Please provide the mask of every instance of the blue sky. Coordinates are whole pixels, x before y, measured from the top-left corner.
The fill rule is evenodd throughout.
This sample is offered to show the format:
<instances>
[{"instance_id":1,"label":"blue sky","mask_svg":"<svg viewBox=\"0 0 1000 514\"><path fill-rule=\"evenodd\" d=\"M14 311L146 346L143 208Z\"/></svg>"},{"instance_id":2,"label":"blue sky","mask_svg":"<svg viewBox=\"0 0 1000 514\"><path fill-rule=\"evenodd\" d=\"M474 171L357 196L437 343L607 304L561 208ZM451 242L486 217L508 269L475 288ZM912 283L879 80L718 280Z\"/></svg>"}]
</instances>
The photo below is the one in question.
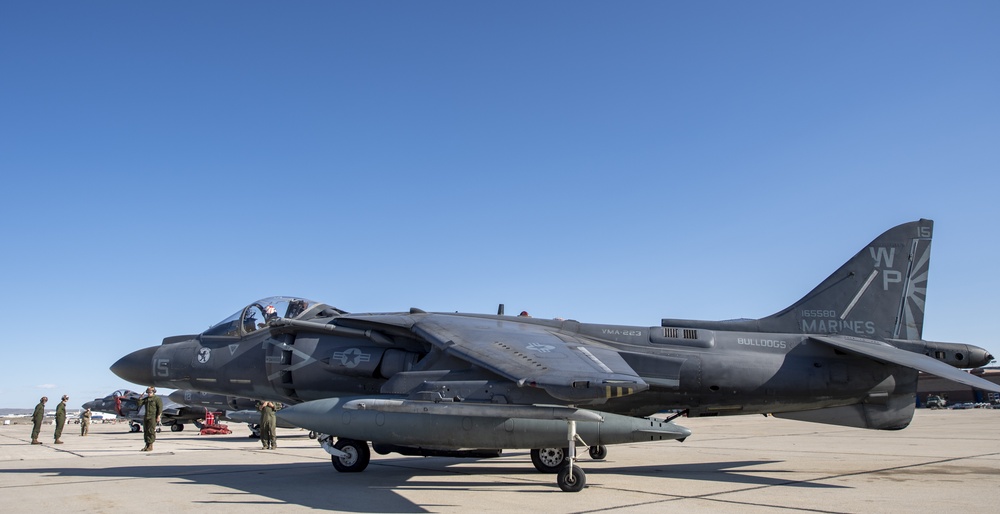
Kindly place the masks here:
<instances>
[{"instance_id":1,"label":"blue sky","mask_svg":"<svg viewBox=\"0 0 1000 514\"><path fill-rule=\"evenodd\" d=\"M0 231L0 288L7 302L0 407L31 407L41 395L71 394L71 407L128 385L107 370L118 357L172 335L199 332L259 297L296 294L352 311L427 310L494 313L498 303L539 316L654 327L662 317L713 319L766 316L794 302L886 228L923 217L936 220L924 338L982 345L996 354L997 272L1000 172L1000 4L993 2L249 2L7 2L0 6Z\"/></svg>"}]
</instances>

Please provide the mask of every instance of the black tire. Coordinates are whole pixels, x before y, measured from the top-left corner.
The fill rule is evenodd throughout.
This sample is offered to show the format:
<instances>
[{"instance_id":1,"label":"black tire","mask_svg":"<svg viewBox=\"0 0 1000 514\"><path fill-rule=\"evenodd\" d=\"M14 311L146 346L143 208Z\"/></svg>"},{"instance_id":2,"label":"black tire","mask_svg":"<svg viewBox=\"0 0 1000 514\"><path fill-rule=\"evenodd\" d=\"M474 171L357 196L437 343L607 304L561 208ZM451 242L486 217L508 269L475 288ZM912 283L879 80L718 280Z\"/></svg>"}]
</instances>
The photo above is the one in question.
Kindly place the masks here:
<instances>
[{"instance_id":1,"label":"black tire","mask_svg":"<svg viewBox=\"0 0 1000 514\"><path fill-rule=\"evenodd\" d=\"M136 433L142 430L141 426L138 424L131 424L130 426L130 430L132 433Z\"/></svg>"},{"instance_id":2,"label":"black tire","mask_svg":"<svg viewBox=\"0 0 1000 514\"><path fill-rule=\"evenodd\" d=\"M608 453L607 447L603 445L596 446L591 446L588 451L590 457L594 460L603 460L607 457Z\"/></svg>"},{"instance_id":3,"label":"black tire","mask_svg":"<svg viewBox=\"0 0 1000 514\"><path fill-rule=\"evenodd\" d=\"M179 432L183 431L184 427L184 425L182 424L176 423L172 425L171 426L171 431L174 432Z\"/></svg>"},{"instance_id":4,"label":"black tire","mask_svg":"<svg viewBox=\"0 0 1000 514\"><path fill-rule=\"evenodd\" d=\"M532 463L539 472L551 474L558 473L561 469L565 468L566 458L568 452L568 448L544 448L540 449L531 449L530 454Z\"/></svg>"},{"instance_id":5,"label":"black tire","mask_svg":"<svg viewBox=\"0 0 1000 514\"><path fill-rule=\"evenodd\" d=\"M370 451L367 442L348 439L339 439L333 447L349 455L346 457L331 456L333 465L338 472L361 472L366 468L370 461Z\"/></svg>"},{"instance_id":6,"label":"black tire","mask_svg":"<svg viewBox=\"0 0 1000 514\"><path fill-rule=\"evenodd\" d=\"M565 492L580 492L586 485L586 475L580 467L573 465L572 467L568 466L564 466L559 472L557 476L557 482L561 490Z\"/></svg>"},{"instance_id":7,"label":"black tire","mask_svg":"<svg viewBox=\"0 0 1000 514\"><path fill-rule=\"evenodd\" d=\"M318 435L319 434L315 431L310 431L308 434L309 439L313 439L313 440L317 439Z\"/></svg>"}]
</instances>

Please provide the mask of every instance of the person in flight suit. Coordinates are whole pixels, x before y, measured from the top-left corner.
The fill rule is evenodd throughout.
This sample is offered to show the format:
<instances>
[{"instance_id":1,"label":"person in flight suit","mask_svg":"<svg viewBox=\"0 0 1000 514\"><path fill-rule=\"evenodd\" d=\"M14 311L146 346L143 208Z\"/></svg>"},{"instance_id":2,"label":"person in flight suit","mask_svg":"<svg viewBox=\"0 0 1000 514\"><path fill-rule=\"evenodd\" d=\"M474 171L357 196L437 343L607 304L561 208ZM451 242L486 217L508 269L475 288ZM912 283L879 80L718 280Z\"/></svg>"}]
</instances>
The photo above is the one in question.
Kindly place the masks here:
<instances>
[{"instance_id":1,"label":"person in flight suit","mask_svg":"<svg viewBox=\"0 0 1000 514\"><path fill-rule=\"evenodd\" d=\"M143 426L145 446L141 451L152 451L156 435L155 430L163 411L163 407L162 400L156 394L156 389L151 386L146 389L146 393L138 399L138 408L146 407L143 419Z\"/></svg>"},{"instance_id":2,"label":"person in flight suit","mask_svg":"<svg viewBox=\"0 0 1000 514\"><path fill-rule=\"evenodd\" d=\"M63 444L60 438L64 428L66 420L66 405L69 398L67 395L63 395L61 401L56 408L55 421L54 444Z\"/></svg>"},{"instance_id":3,"label":"person in flight suit","mask_svg":"<svg viewBox=\"0 0 1000 514\"><path fill-rule=\"evenodd\" d=\"M276 449L276 427L275 404L269 401L264 401L259 404L260 416L260 439L264 449Z\"/></svg>"},{"instance_id":4,"label":"person in flight suit","mask_svg":"<svg viewBox=\"0 0 1000 514\"><path fill-rule=\"evenodd\" d=\"M88 436L91 419L92 414L91 409L87 408L81 415L81 436Z\"/></svg>"},{"instance_id":5,"label":"person in flight suit","mask_svg":"<svg viewBox=\"0 0 1000 514\"><path fill-rule=\"evenodd\" d=\"M33 428L31 434L31 444L36 445L42 444L38 439L45 412L45 404L48 399L43 396L38 404L35 408L32 416Z\"/></svg>"}]
</instances>

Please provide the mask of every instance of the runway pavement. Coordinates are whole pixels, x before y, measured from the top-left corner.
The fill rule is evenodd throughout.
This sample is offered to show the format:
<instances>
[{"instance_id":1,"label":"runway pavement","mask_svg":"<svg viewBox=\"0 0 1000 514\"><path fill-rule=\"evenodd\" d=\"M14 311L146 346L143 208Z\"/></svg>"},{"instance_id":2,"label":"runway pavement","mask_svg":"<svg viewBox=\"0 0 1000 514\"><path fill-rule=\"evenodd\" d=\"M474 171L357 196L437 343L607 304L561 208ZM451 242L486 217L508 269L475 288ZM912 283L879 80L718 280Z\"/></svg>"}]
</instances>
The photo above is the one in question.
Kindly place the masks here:
<instances>
[{"instance_id":1,"label":"runway pavement","mask_svg":"<svg viewBox=\"0 0 1000 514\"><path fill-rule=\"evenodd\" d=\"M371 464L363 474L336 473L327 454L301 430L279 430L278 450L264 451L245 426L232 425L234 435L201 436L194 430L161 433L151 454L137 451L143 446L141 434L128 433L125 425L93 425L90 436L80 437L78 425L68 425L61 445L52 445L52 425L43 426L43 446L28 445L30 425L0 426L0 509L11 512L245 512L258 507L270 512L338 511L351 512L466 512L609 513L642 511L703 512L996 512L1000 473L1000 410L919 411L910 427L895 433L843 428L753 416L678 420L695 432L685 443L664 442L610 446L606 461L580 460L589 484L581 493L561 493L553 475L540 474L532 467L527 451L507 451L502 458L478 460L373 455Z\"/></svg>"}]
</instances>

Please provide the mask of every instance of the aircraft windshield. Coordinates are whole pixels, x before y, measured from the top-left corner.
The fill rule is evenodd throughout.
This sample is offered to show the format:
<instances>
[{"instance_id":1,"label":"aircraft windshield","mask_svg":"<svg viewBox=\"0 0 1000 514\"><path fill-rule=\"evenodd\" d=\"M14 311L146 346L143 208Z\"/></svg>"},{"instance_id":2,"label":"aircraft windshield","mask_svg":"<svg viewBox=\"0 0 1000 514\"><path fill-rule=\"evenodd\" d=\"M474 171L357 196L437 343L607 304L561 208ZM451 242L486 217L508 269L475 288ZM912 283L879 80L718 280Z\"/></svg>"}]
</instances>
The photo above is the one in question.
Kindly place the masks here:
<instances>
[{"instance_id":1,"label":"aircraft windshield","mask_svg":"<svg viewBox=\"0 0 1000 514\"><path fill-rule=\"evenodd\" d=\"M204 332L205 335L229 336L240 336L248 334L265 327L274 319L281 318L297 318L310 307L317 303L310 300L292 297L269 297L252 303Z\"/></svg>"}]
</instances>

